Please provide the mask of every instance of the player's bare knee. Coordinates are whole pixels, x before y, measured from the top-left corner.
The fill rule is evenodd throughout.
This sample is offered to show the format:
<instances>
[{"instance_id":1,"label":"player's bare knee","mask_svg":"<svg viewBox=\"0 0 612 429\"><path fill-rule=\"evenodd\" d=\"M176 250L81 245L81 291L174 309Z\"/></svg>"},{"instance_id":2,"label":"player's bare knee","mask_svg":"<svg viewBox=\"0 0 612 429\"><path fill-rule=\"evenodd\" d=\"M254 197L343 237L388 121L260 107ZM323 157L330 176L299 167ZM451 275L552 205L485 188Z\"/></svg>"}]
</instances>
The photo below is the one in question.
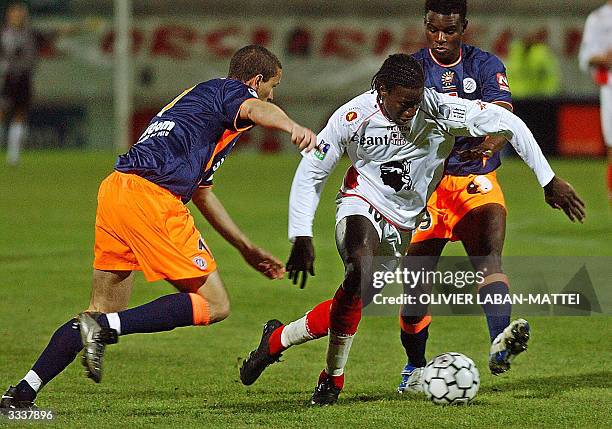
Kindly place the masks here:
<instances>
[{"instance_id":1,"label":"player's bare knee","mask_svg":"<svg viewBox=\"0 0 612 429\"><path fill-rule=\"evenodd\" d=\"M86 312L112 313L113 313L125 310L128 308L127 305L123 305L122 303L114 303L110 302L100 303L96 303L92 302L87 309Z\"/></svg>"},{"instance_id":2,"label":"player's bare knee","mask_svg":"<svg viewBox=\"0 0 612 429\"><path fill-rule=\"evenodd\" d=\"M369 284L372 276L371 267L371 263L364 261L364 258L360 257L349 256L345 262L345 278L343 284L343 289L347 292L354 294L358 294L361 293L362 285Z\"/></svg>"},{"instance_id":3,"label":"player's bare knee","mask_svg":"<svg viewBox=\"0 0 612 429\"><path fill-rule=\"evenodd\" d=\"M227 318L231 314L230 304L229 300L224 300L220 302L210 303L210 323L217 323Z\"/></svg>"}]
</instances>

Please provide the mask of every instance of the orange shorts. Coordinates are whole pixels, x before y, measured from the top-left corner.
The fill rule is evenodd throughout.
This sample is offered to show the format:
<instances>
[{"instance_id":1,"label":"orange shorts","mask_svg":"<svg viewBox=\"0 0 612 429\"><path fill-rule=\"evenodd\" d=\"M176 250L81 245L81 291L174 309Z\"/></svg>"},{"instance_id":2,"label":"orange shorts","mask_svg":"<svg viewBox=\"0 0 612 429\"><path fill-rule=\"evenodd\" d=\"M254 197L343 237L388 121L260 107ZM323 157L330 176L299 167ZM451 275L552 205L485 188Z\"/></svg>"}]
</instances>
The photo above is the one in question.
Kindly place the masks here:
<instances>
[{"instance_id":1,"label":"orange shorts","mask_svg":"<svg viewBox=\"0 0 612 429\"><path fill-rule=\"evenodd\" d=\"M100 270L141 270L148 281L163 279L174 280L207 276L216 269L216 262L195 226L193 217L180 199L169 191L137 175L114 172L100 183L95 227L94 268Z\"/></svg>"},{"instance_id":2,"label":"orange shorts","mask_svg":"<svg viewBox=\"0 0 612 429\"><path fill-rule=\"evenodd\" d=\"M458 222L472 209L491 203L495 203L505 207L505 202L502 190L496 178L496 171L483 175L455 176L445 175L428 201L427 209L428 215L419 225L413 234L411 242L413 243L436 238L448 239L452 241L458 240L453 231Z\"/></svg>"}]
</instances>

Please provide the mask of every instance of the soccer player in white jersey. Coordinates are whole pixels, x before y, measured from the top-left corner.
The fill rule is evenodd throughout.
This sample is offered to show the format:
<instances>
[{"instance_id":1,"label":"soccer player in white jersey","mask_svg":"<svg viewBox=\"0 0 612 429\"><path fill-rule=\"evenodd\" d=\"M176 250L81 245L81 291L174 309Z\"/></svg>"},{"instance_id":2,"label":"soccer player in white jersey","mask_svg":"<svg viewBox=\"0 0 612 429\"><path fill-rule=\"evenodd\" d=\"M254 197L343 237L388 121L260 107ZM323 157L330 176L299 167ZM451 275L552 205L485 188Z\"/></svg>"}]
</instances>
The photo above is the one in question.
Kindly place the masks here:
<instances>
[{"instance_id":1,"label":"soccer player in white jersey","mask_svg":"<svg viewBox=\"0 0 612 429\"><path fill-rule=\"evenodd\" d=\"M451 151L456 136L504 135L534 172L542 187L556 177L524 122L510 112L496 105L453 97L424 88L424 73L417 60L407 54L395 54L388 57L372 80L372 90L358 96L337 110L317 137L319 150L304 156L295 174L290 196L289 235L294 244L287 266L290 278L295 279L302 273L302 286L308 272L312 275L314 257L312 224L324 183L345 151L353 163L346 173L337 201L336 228L337 247L345 268L345 276L333 299L319 304L304 317L285 326L277 320L271 320L265 324L260 346L247 357L240 370L241 381L246 385L252 384L268 365L276 361L287 347L329 334L326 367L321 373L311 401L313 405L326 405L335 403L344 383L344 371L352 341L361 317L362 301L362 286L371 287L374 255L404 255L412 233L421 220L427 201L443 174L444 161ZM566 194L552 196L559 205L575 204Z\"/></svg>"},{"instance_id":2,"label":"soccer player in white jersey","mask_svg":"<svg viewBox=\"0 0 612 429\"><path fill-rule=\"evenodd\" d=\"M612 206L612 0L608 0L606 4L593 11L588 17L585 26L579 56L580 65L583 70L591 72L594 80L600 87L600 105L602 127L604 138L607 148L608 167L607 178L609 202Z\"/></svg>"}]
</instances>

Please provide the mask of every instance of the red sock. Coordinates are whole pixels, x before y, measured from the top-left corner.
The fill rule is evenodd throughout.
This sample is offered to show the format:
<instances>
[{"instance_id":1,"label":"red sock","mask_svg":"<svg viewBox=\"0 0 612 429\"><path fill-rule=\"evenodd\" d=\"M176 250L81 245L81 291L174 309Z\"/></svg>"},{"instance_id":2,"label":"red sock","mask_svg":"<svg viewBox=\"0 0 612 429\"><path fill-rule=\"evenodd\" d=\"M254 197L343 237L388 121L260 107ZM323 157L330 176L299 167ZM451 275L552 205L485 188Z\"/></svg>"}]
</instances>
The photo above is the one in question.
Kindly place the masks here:
<instances>
[{"instance_id":1,"label":"red sock","mask_svg":"<svg viewBox=\"0 0 612 429\"><path fill-rule=\"evenodd\" d=\"M282 325L274 331L271 335L269 339L269 351L271 355L275 355L279 354L285 350L281 342L281 335L285 325Z\"/></svg>"},{"instance_id":2,"label":"red sock","mask_svg":"<svg viewBox=\"0 0 612 429\"><path fill-rule=\"evenodd\" d=\"M330 311L333 300L327 300L315 306L306 316L306 326L308 333L314 337L319 338L327 335L330 324Z\"/></svg>"},{"instance_id":3,"label":"red sock","mask_svg":"<svg viewBox=\"0 0 612 429\"><path fill-rule=\"evenodd\" d=\"M607 178L608 190L610 199L612 199L612 163L609 163L608 165Z\"/></svg>"},{"instance_id":4,"label":"red sock","mask_svg":"<svg viewBox=\"0 0 612 429\"><path fill-rule=\"evenodd\" d=\"M332 301L330 312L330 329L335 333L345 335L354 335L356 331L361 318L362 302L360 294L349 294L340 287L337 291Z\"/></svg>"},{"instance_id":5,"label":"red sock","mask_svg":"<svg viewBox=\"0 0 612 429\"><path fill-rule=\"evenodd\" d=\"M343 389L344 383L344 378L345 380L344 374L337 376L332 376L328 375L326 371L324 369L320 374L318 383L320 383L327 378L330 378L335 387L340 388L338 389Z\"/></svg>"}]
</instances>

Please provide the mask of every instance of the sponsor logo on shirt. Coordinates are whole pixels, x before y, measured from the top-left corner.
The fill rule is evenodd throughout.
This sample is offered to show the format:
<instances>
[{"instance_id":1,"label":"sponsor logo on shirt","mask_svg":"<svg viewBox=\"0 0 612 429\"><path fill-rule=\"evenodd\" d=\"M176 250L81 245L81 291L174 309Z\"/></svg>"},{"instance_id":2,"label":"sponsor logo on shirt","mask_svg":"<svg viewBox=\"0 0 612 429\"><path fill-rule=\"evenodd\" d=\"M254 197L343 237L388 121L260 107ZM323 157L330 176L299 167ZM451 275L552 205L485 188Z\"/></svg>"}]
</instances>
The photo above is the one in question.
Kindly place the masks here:
<instances>
[{"instance_id":1,"label":"sponsor logo on shirt","mask_svg":"<svg viewBox=\"0 0 612 429\"><path fill-rule=\"evenodd\" d=\"M463 105L457 104L443 104L439 106L439 112L438 117L442 119L459 122L465 122L466 118L466 109Z\"/></svg>"},{"instance_id":2,"label":"sponsor logo on shirt","mask_svg":"<svg viewBox=\"0 0 612 429\"><path fill-rule=\"evenodd\" d=\"M392 145L397 146L404 146L409 144L410 142L404 138L401 132L398 130L382 135L378 135L374 136L370 135L353 135L350 140L352 142L362 146L370 146L374 145L379 146L388 146Z\"/></svg>"},{"instance_id":3,"label":"sponsor logo on shirt","mask_svg":"<svg viewBox=\"0 0 612 429\"><path fill-rule=\"evenodd\" d=\"M497 72L496 77L499 87L499 89L505 91L510 92L510 89L507 77L504 73L498 73Z\"/></svg>"},{"instance_id":4,"label":"sponsor logo on shirt","mask_svg":"<svg viewBox=\"0 0 612 429\"><path fill-rule=\"evenodd\" d=\"M474 93L477 87L476 81L473 78L469 77L463 80L463 89L465 93L469 94Z\"/></svg>"},{"instance_id":5,"label":"sponsor logo on shirt","mask_svg":"<svg viewBox=\"0 0 612 429\"><path fill-rule=\"evenodd\" d=\"M146 129L136 143L140 143L152 137L163 137L168 136L170 132L175 126L175 121L160 121L150 124L147 129Z\"/></svg>"},{"instance_id":6,"label":"sponsor logo on shirt","mask_svg":"<svg viewBox=\"0 0 612 429\"><path fill-rule=\"evenodd\" d=\"M325 143L323 139L320 144L317 147L314 153L315 157L320 160L324 160L330 147L330 144L326 143Z\"/></svg>"}]
</instances>

